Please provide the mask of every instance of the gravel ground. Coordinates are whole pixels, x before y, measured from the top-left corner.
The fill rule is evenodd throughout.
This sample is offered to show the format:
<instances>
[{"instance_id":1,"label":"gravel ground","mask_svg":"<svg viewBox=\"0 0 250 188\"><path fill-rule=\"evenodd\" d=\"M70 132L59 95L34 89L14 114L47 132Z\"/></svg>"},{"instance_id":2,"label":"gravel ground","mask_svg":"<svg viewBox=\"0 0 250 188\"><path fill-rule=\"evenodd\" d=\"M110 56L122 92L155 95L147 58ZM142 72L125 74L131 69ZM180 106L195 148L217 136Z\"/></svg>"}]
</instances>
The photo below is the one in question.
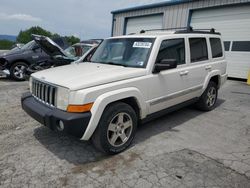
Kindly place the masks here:
<instances>
[{"instance_id":1,"label":"gravel ground","mask_svg":"<svg viewBox=\"0 0 250 188\"><path fill-rule=\"evenodd\" d=\"M2 78L0 84L0 187L240 187L245 188L250 186L250 87L242 82L228 81L220 92L217 108L210 112L204 113L190 107L182 109L151 122L140 126L133 145L127 151L115 156L106 156L95 150L89 142L80 141L70 136L53 132L33 120L20 107L20 97L22 93L28 90L28 82L15 82Z\"/></svg>"}]
</instances>

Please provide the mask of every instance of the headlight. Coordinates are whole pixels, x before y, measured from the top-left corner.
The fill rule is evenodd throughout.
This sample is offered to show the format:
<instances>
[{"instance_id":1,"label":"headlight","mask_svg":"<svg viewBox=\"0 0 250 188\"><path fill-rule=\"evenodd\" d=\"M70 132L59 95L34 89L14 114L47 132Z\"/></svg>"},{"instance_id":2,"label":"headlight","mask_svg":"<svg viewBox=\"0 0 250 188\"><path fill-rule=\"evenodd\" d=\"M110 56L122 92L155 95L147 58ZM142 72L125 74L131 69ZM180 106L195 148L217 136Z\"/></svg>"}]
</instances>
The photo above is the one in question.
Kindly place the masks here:
<instances>
[{"instance_id":1,"label":"headlight","mask_svg":"<svg viewBox=\"0 0 250 188\"><path fill-rule=\"evenodd\" d=\"M6 59L2 58L0 60L0 69L5 69L5 67L7 63Z\"/></svg>"},{"instance_id":2,"label":"headlight","mask_svg":"<svg viewBox=\"0 0 250 188\"><path fill-rule=\"evenodd\" d=\"M31 94L32 92L32 80L33 80L31 76L29 79L29 87Z\"/></svg>"},{"instance_id":3,"label":"headlight","mask_svg":"<svg viewBox=\"0 0 250 188\"><path fill-rule=\"evenodd\" d=\"M57 89L57 102L56 104L57 108L64 110L66 110L68 105L69 97L69 90L67 88L59 87Z\"/></svg>"}]
</instances>

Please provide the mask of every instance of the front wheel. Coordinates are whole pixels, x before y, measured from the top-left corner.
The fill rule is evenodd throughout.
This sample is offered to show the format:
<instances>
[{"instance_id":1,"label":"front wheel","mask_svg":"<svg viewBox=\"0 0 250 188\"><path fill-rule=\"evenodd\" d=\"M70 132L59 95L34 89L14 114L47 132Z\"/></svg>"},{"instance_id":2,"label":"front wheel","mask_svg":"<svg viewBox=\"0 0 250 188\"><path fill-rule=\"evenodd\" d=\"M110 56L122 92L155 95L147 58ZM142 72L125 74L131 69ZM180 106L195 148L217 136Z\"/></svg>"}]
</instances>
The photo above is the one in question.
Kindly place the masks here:
<instances>
[{"instance_id":1,"label":"front wheel","mask_svg":"<svg viewBox=\"0 0 250 188\"><path fill-rule=\"evenodd\" d=\"M210 81L206 89L200 98L196 105L197 108L204 111L210 111L214 109L216 104L218 92L217 84L215 82L211 81Z\"/></svg>"},{"instance_id":2,"label":"front wheel","mask_svg":"<svg viewBox=\"0 0 250 188\"><path fill-rule=\"evenodd\" d=\"M13 64L10 69L10 74L13 79L19 81L24 81L26 77L25 76L26 70L28 67L28 65L26 63L22 62L18 62L14 64Z\"/></svg>"},{"instance_id":3,"label":"front wheel","mask_svg":"<svg viewBox=\"0 0 250 188\"><path fill-rule=\"evenodd\" d=\"M96 148L106 153L111 154L115 154L119 153L128 148L132 141L135 135L137 126L137 116L133 108L127 104L122 102L118 102L108 106L103 113L98 125L97 129L92 137L92 141Z\"/></svg>"}]
</instances>

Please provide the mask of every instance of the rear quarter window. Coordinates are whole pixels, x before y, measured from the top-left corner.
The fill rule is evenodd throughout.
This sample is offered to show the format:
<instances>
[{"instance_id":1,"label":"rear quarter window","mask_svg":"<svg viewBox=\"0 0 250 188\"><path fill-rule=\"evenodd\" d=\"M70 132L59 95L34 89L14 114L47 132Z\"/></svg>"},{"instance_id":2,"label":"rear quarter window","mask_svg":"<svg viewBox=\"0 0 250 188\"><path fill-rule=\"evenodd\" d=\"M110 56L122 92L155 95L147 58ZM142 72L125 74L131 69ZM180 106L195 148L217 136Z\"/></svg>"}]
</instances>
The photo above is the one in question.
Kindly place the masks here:
<instances>
[{"instance_id":1,"label":"rear quarter window","mask_svg":"<svg viewBox=\"0 0 250 188\"><path fill-rule=\"evenodd\" d=\"M210 40L211 49L212 53L212 58L216 58L224 56L223 55L222 47L220 38L212 38L208 39Z\"/></svg>"},{"instance_id":2,"label":"rear quarter window","mask_svg":"<svg viewBox=\"0 0 250 188\"><path fill-rule=\"evenodd\" d=\"M190 51L191 59L191 63L207 60L208 60L208 54L207 47L206 38L189 38Z\"/></svg>"},{"instance_id":3,"label":"rear quarter window","mask_svg":"<svg viewBox=\"0 0 250 188\"><path fill-rule=\"evenodd\" d=\"M229 51L230 47L230 43L232 42L228 41L224 41L224 47L225 51Z\"/></svg>"}]
</instances>

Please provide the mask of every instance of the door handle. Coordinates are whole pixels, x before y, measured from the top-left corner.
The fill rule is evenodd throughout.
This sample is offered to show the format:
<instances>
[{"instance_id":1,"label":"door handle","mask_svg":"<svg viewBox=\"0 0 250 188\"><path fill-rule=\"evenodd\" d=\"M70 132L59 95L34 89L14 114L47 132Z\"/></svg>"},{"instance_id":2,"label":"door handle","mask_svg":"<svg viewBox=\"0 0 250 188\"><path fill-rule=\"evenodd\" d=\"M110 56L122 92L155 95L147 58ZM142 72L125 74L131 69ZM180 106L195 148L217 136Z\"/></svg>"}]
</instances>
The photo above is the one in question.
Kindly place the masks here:
<instances>
[{"instance_id":1,"label":"door handle","mask_svg":"<svg viewBox=\"0 0 250 188\"><path fill-rule=\"evenodd\" d=\"M180 76L188 75L189 71L182 71L181 73L180 71Z\"/></svg>"},{"instance_id":2,"label":"door handle","mask_svg":"<svg viewBox=\"0 0 250 188\"><path fill-rule=\"evenodd\" d=\"M205 70L211 70L212 68L212 66L210 65L208 66L207 67L206 65Z\"/></svg>"}]
</instances>

